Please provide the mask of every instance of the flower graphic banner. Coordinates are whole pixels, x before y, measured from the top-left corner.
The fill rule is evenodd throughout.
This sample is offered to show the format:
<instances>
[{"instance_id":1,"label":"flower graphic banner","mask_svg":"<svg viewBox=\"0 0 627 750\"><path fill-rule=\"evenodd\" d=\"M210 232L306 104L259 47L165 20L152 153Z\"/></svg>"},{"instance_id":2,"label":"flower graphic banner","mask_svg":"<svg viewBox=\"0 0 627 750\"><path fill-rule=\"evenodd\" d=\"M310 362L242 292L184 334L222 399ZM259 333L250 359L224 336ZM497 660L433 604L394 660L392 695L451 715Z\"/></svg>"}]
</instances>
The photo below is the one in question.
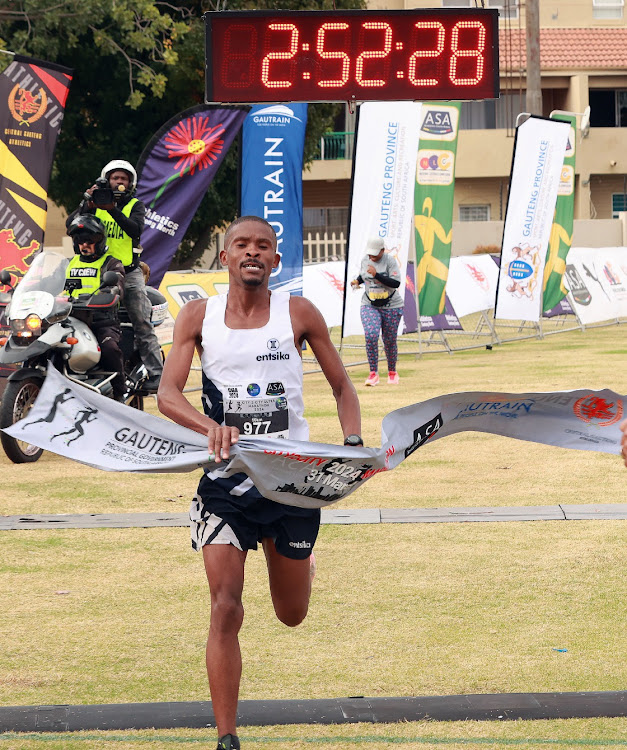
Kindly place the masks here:
<instances>
[{"instance_id":1,"label":"flower graphic banner","mask_svg":"<svg viewBox=\"0 0 627 750\"><path fill-rule=\"evenodd\" d=\"M151 284L158 287L204 195L244 121L249 108L202 104L181 112L166 123L152 138L142 153L138 165L138 177L137 198L146 204L146 220L141 242L144 251L142 257L151 269Z\"/></svg>"},{"instance_id":2,"label":"flower graphic banner","mask_svg":"<svg viewBox=\"0 0 627 750\"><path fill-rule=\"evenodd\" d=\"M57 138L61 129L65 104L72 78L71 69L31 58L16 55L0 77L0 267L11 272L13 284L25 274L35 254L42 248L47 216L47 192Z\"/></svg>"}]
</instances>

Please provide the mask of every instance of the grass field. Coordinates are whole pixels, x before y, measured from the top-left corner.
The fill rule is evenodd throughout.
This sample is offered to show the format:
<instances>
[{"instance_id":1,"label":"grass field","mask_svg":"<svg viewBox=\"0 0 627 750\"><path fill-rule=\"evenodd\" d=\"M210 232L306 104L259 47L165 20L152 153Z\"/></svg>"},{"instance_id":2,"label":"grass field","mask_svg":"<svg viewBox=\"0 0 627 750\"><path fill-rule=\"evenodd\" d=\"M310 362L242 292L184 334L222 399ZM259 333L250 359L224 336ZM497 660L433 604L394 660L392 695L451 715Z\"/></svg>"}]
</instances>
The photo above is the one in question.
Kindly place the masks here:
<instances>
[{"instance_id":1,"label":"grass field","mask_svg":"<svg viewBox=\"0 0 627 750\"><path fill-rule=\"evenodd\" d=\"M318 569L309 617L297 630L281 627L271 612L262 555L249 556L245 596L243 699L330 698L353 695L380 697L482 693L623 690L627 684L627 643L625 625L627 524L623 521L322 526L317 549ZM210 611L201 560L189 547L187 529L143 529L44 530L0 533L0 705L208 700L203 652ZM616 456L564 450L470 432L425 446L395 471L374 479L345 502L344 507L444 507L626 502L627 473ZM604 386L627 394L625 327L610 327L473 351L400 358L401 387L364 388L365 366L349 369L361 397L367 443L379 445L381 416L395 408L451 391L490 390L525 392ZM241 728L246 749L319 747L534 748L627 747L627 718L534 722L483 722ZM16 467L1 456L0 514L186 511L199 474L142 476L102 473L48 454L36 465ZM0 749L63 748L214 747L213 732L173 731L22 735L0 735ZM334 402L322 375L306 376L306 406L314 441L340 442Z\"/></svg>"}]
</instances>

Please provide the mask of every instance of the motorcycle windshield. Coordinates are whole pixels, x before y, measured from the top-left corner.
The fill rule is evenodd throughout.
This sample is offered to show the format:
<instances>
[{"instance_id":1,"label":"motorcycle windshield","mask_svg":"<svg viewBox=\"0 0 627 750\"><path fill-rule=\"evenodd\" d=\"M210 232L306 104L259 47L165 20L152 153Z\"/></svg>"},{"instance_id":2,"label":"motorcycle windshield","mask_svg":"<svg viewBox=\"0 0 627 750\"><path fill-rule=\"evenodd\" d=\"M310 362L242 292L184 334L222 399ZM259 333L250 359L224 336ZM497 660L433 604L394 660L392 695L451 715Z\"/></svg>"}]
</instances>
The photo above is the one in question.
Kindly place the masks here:
<instances>
[{"instance_id":1,"label":"motorcycle windshield","mask_svg":"<svg viewBox=\"0 0 627 750\"><path fill-rule=\"evenodd\" d=\"M71 304L67 298L63 296L68 259L56 253L43 252L36 256L29 269L17 286L13 294L7 314L9 318L25 317L25 313L31 311L38 312L42 318L56 318L60 314L67 312ZM37 310L33 307L42 308Z\"/></svg>"}]
</instances>

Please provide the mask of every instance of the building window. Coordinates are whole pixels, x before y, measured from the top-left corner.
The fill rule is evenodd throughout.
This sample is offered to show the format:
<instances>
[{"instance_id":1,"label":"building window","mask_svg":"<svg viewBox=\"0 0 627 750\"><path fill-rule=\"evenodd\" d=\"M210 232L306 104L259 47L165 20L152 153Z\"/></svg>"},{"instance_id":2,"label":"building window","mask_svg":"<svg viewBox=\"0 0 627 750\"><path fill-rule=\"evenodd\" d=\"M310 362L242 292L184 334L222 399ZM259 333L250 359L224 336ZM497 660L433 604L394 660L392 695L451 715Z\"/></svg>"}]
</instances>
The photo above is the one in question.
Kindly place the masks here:
<instances>
[{"instance_id":1,"label":"building window","mask_svg":"<svg viewBox=\"0 0 627 750\"><path fill-rule=\"evenodd\" d=\"M593 19L623 19L623 14L624 0L593 0Z\"/></svg>"},{"instance_id":2,"label":"building window","mask_svg":"<svg viewBox=\"0 0 627 750\"><path fill-rule=\"evenodd\" d=\"M589 101L591 110L590 121L591 127L627 127L627 90L603 89L590 89L589 94Z\"/></svg>"},{"instance_id":3,"label":"building window","mask_svg":"<svg viewBox=\"0 0 627 750\"><path fill-rule=\"evenodd\" d=\"M519 4L518 0L486 0L484 7L498 9L500 20L504 19L517 20L519 13ZM473 0L442 0L442 7L476 7L477 3Z\"/></svg>"},{"instance_id":4,"label":"building window","mask_svg":"<svg viewBox=\"0 0 627 750\"><path fill-rule=\"evenodd\" d=\"M619 218L619 212L623 212L627 211L627 193L612 193L612 218Z\"/></svg>"},{"instance_id":5,"label":"building window","mask_svg":"<svg viewBox=\"0 0 627 750\"><path fill-rule=\"evenodd\" d=\"M484 205L459 205L459 222L478 221L490 221L490 207L489 203Z\"/></svg>"},{"instance_id":6,"label":"building window","mask_svg":"<svg viewBox=\"0 0 627 750\"><path fill-rule=\"evenodd\" d=\"M318 233L321 235L342 232L346 232L348 220L348 207L318 208L304 208L303 210L303 231L308 232L313 234Z\"/></svg>"},{"instance_id":7,"label":"building window","mask_svg":"<svg viewBox=\"0 0 627 750\"><path fill-rule=\"evenodd\" d=\"M460 129L464 130L479 129L514 129L519 112L525 111L525 93L501 93L500 99L479 101L462 101L460 120Z\"/></svg>"}]
</instances>

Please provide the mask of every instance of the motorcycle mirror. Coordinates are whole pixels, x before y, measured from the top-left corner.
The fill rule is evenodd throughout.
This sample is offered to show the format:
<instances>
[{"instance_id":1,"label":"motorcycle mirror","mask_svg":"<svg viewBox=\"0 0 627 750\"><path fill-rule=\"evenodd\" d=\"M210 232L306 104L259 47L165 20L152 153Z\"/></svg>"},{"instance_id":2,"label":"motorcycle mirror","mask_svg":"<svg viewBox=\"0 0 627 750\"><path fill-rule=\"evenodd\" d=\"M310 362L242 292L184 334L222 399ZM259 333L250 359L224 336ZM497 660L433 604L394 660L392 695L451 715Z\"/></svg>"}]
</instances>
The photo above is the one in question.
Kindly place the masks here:
<instances>
[{"instance_id":1,"label":"motorcycle mirror","mask_svg":"<svg viewBox=\"0 0 627 750\"><path fill-rule=\"evenodd\" d=\"M101 288L117 286L118 282L118 274L112 271L106 271L102 277L101 284Z\"/></svg>"}]
</instances>

